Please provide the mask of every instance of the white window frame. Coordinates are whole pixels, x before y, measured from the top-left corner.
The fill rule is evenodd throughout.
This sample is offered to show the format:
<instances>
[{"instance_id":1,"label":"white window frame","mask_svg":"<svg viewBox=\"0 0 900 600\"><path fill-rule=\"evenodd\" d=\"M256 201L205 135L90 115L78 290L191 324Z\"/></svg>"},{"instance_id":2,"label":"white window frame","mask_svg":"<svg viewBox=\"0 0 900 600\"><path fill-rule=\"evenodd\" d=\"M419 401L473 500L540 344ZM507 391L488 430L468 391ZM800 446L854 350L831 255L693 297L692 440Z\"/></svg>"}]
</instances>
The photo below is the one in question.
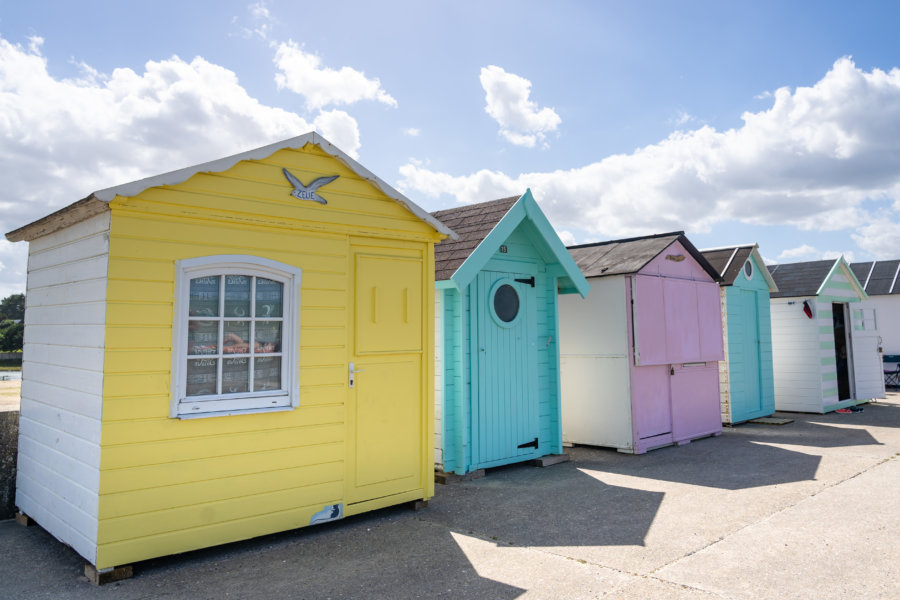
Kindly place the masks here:
<instances>
[{"instance_id":1,"label":"white window frame","mask_svg":"<svg viewBox=\"0 0 900 600\"><path fill-rule=\"evenodd\" d=\"M170 417L183 419L290 410L299 406L299 352L300 344L299 319L302 269L272 260L249 255L215 255L179 260L176 264L172 357ZM189 308L190 280L201 276L242 275L269 279L284 283L282 322L281 376L282 386L279 390L220 395L195 399L186 396L186 386ZM224 288L220 288L220 294L224 294Z\"/></svg>"}]
</instances>

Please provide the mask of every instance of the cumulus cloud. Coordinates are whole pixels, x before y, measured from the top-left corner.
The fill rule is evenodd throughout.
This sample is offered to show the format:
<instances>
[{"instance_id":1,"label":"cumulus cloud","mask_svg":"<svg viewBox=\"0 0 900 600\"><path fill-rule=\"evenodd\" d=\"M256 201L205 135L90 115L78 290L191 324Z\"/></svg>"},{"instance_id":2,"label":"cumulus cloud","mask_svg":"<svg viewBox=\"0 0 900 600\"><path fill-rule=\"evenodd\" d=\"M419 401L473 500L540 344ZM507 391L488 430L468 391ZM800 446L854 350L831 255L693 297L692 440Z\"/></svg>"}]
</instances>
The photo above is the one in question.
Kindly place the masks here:
<instances>
[{"instance_id":1,"label":"cumulus cloud","mask_svg":"<svg viewBox=\"0 0 900 600\"><path fill-rule=\"evenodd\" d=\"M0 179L4 184L0 199L0 228L6 233L81 198L95 190L232 154L317 129L346 152L355 156L359 147L359 133L353 118L341 111L322 112L311 122L291 112L262 104L248 94L232 71L197 57L187 62L175 56L165 60L147 62L142 73L120 68L106 75L82 63L78 77L59 80L48 73L47 62L40 52L41 38L32 38L26 47L0 38ZM0 272L0 294L22 290L26 244L0 244L0 260L6 265Z\"/></svg>"},{"instance_id":2,"label":"cumulus cloud","mask_svg":"<svg viewBox=\"0 0 900 600\"><path fill-rule=\"evenodd\" d=\"M876 259L883 260L900 258L900 213L891 217L886 214L885 219L873 222L859 229L858 233L851 235L855 242L865 251L873 255Z\"/></svg>"},{"instance_id":3,"label":"cumulus cloud","mask_svg":"<svg viewBox=\"0 0 900 600\"><path fill-rule=\"evenodd\" d=\"M305 52L300 45L290 40L277 45L274 61L279 71L274 78L279 89L288 89L304 97L307 109L314 110L331 105L347 105L364 100L374 100L392 107L397 107L397 101L383 89L378 78L368 79L365 74L350 67L345 66L337 70L323 66L320 57L312 53Z\"/></svg>"},{"instance_id":4,"label":"cumulus cloud","mask_svg":"<svg viewBox=\"0 0 900 600\"><path fill-rule=\"evenodd\" d=\"M513 144L530 148L535 146L538 141L543 142L547 133L556 131L562 119L552 108L545 107L539 109L536 103L530 99L532 82L513 73L508 73L500 67L492 65L481 69L480 81L485 93L486 106L485 111L500 124L500 134Z\"/></svg>"},{"instance_id":5,"label":"cumulus cloud","mask_svg":"<svg viewBox=\"0 0 900 600\"><path fill-rule=\"evenodd\" d=\"M418 137L421 133L420 129L409 127L411 128L407 128L403 129L403 133L408 136L413 137Z\"/></svg>"},{"instance_id":6,"label":"cumulus cloud","mask_svg":"<svg viewBox=\"0 0 900 600\"><path fill-rule=\"evenodd\" d=\"M861 71L850 58L840 58L816 85L775 91L770 109L742 115L743 126L721 132L707 125L690 131L676 131L664 140L626 154L613 155L581 167L558 171L511 174L488 170L459 176L432 171L413 161L401 167L400 189L435 198L447 193L460 202L472 202L514 194L531 187L551 221L561 229L583 230L595 236L616 237L679 229L705 233L717 222L732 220L753 224L789 224L805 230L825 231L857 228L871 239L887 237L863 203L870 201L888 202L900 197L900 77L900 69ZM887 217L894 222L900 220L897 201Z\"/></svg>"},{"instance_id":7,"label":"cumulus cloud","mask_svg":"<svg viewBox=\"0 0 900 600\"><path fill-rule=\"evenodd\" d=\"M809 258L817 253L816 247L805 244L795 248L785 250L778 255L778 260L790 262L793 261L800 261Z\"/></svg>"}]
</instances>

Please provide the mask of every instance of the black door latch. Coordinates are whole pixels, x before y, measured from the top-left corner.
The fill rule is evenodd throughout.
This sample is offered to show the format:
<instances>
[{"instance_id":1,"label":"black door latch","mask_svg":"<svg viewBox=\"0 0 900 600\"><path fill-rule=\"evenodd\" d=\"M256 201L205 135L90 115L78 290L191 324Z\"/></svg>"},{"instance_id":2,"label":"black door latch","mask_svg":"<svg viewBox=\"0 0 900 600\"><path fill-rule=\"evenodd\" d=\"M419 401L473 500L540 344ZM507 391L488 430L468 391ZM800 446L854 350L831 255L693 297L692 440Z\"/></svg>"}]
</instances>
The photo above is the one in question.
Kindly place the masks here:
<instances>
[{"instance_id":1,"label":"black door latch","mask_svg":"<svg viewBox=\"0 0 900 600\"><path fill-rule=\"evenodd\" d=\"M532 441L521 444L517 446L520 450L521 449L532 447L536 449L538 448L539 442L538 438L537 437Z\"/></svg>"},{"instance_id":2,"label":"black door latch","mask_svg":"<svg viewBox=\"0 0 900 600\"><path fill-rule=\"evenodd\" d=\"M525 279L527 278L518 278L514 280L516 282L528 284L532 287L535 287L535 278L533 275L532 277Z\"/></svg>"}]
</instances>

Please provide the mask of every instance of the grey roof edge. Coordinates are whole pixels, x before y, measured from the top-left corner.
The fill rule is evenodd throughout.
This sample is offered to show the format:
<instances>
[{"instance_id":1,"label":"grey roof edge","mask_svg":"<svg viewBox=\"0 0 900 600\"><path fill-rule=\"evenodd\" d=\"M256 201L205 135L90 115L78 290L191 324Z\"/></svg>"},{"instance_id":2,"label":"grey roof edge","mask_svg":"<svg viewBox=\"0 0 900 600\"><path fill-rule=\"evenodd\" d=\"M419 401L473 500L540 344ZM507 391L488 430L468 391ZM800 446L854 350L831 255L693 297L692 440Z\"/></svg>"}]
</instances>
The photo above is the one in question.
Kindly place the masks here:
<instances>
[{"instance_id":1,"label":"grey roof edge","mask_svg":"<svg viewBox=\"0 0 900 600\"><path fill-rule=\"evenodd\" d=\"M375 175L318 133L313 131L305 134L218 159L96 191L83 200L92 198L109 204L116 196L130 197L137 195L148 188L181 183L200 172L221 172L229 169L242 160L258 160L266 158L282 149L299 149L310 143L318 146L324 151L343 163L358 175L378 188L384 193L437 231L454 239L458 239L457 234L397 190ZM22 232L52 216L62 214L77 203L77 202L7 234ZM15 241L28 238L19 236Z\"/></svg>"},{"instance_id":2,"label":"grey roof edge","mask_svg":"<svg viewBox=\"0 0 900 600\"><path fill-rule=\"evenodd\" d=\"M774 292L778 292L778 288L758 248L758 243L750 243L731 246L725 246L698 250L702 253L726 250L734 250L734 252L720 274L721 277L720 282L724 285L733 285L725 282L725 275L737 251L747 248L751 249L751 256L755 257L759 263L763 267L760 271L770 290L770 293Z\"/></svg>"},{"instance_id":3,"label":"grey roof edge","mask_svg":"<svg viewBox=\"0 0 900 600\"><path fill-rule=\"evenodd\" d=\"M568 246L569 250L581 248L601 246L616 243L625 243L637 241L670 237L674 237L673 242L677 241L681 243L688 252L711 277L716 282L721 282L722 278L716 270L686 236L684 231L674 231L671 232L648 235L583 244ZM671 243L649 259L639 268L630 273L635 273L645 266L661 254ZM617 273L620 275L629 273Z\"/></svg>"}]
</instances>

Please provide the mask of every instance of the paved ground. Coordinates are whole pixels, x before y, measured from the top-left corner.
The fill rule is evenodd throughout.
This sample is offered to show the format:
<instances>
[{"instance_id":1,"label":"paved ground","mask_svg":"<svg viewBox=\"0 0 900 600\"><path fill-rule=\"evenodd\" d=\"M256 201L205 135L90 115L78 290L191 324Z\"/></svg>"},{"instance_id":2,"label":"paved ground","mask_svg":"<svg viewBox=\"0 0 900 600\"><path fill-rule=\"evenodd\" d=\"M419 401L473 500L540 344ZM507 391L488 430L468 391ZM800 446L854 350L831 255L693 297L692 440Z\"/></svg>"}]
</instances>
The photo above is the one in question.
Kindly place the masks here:
<instances>
[{"instance_id":1,"label":"paved ground","mask_svg":"<svg viewBox=\"0 0 900 600\"><path fill-rule=\"evenodd\" d=\"M135 578L97 589L83 580L81 559L38 527L24 528L11 521L0 522L0 598L293 598L671 598L675 599L900 598L900 393L887 400L855 414L791 415L797 422L784 426L745 425L726 430L723 436L637 456L584 447L571 449L572 462L542 469L520 465L491 471L485 479L438 487L436 497L425 511L392 508L329 524L135 565Z\"/></svg>"}]
</instances>

